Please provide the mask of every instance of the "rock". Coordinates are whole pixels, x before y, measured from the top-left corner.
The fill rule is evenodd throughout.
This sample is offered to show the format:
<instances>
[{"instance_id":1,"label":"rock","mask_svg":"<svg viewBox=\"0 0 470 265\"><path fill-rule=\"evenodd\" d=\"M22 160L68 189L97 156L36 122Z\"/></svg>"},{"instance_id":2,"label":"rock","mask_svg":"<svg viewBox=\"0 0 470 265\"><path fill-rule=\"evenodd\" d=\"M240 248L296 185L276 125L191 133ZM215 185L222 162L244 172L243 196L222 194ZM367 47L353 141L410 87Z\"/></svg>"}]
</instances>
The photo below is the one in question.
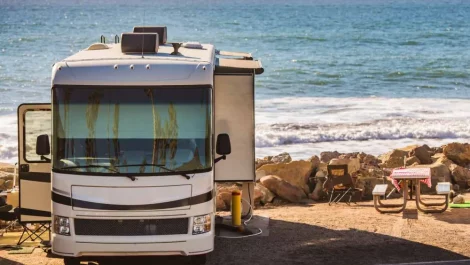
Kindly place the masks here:
<instances>
[{"instance_id":1,"label":"rock","mask_svg":"<svg viewBox=\"0 0 470 265\"><path fill-rule=\"evenodd\" d=\"M0 171L3 172L14 173L14 170L15 166L11 164L5 163L0 162Z\"/></svg>"},{"instance_id":2,"label":"rock","mask_svg":"<svg viewBox=\"0 0 470 265\"><path fill-rule=\"evenodd\" d=\"M337 159L332 159L329 164L332 165L348 165L348 173L351 175L356 172L360 170L361 167L359 158L351 158L347 159L347 158L342 159L336 158Z\"/></svg>"},{"instance_id":3,"label":"rock","mask_svg":"<svg viewBox=\"0 0 470 265\"><path fill-rule=\"evenodd\" d=\"M273 193L268 189L264 186L258 183L257 182L254 189L255 195L254 199L256 204L257 201L262 204L271 203L275 197L275 194Z\"/></svg>"},{"instance_id":4,"label":"rock","mask_svg":"<svg viewBox=\"0 0 470 265\"><path fill-rule=\"evenodd\" d=\"M2 179L6 181L7 180L13 180L14 176L14 174L6 172L0 172L0 179Z\"/></svg>"},{"instance_id":5,"label":"rock","mask_svg":"<svg viewBox=\"0 0 470 265\"><path fill-rule=\"evenodd\" d=\"M376 167L379 165L380 161L380 160L375 157L375 156L364 153L360 153L357 157L360 159L360 163L364 165L365 166L372 166Z\"/></svg>"},{"instance_id":6,"label":"rock","mask_svg":"<svg viewBox=\"0 0 470 265\"><path fill-rule=\"evenodd\" d=\"M317 156L312 156L308 161L312 163L312 168L316 169L317 168L318 168L321 162L319 157Z\"/></svg>"},{"instance_id":7,"label":"rock","mask_svg":"<svg viewBox=\"0 0 470 265\"><path fill-rule=\"evenodd\" d=\"M382 162L379 167L386 168L392 168L403 167L404 165L405 158L409 156L408 152L406 147L405 150L399 149L395 149L392 151L388 153L379 156L379 158Z\"/></svg>"},{"instance_id":8,"label":"rock","mask_svg":"<svg viewBox=\"0 0 470 265\"><path fill-rule=\"evenodd\" d=\"M255 173L255 177L256 175L255 179L257 179L254 181L259 181L262 177L266 176L266 172L263 170L257 170Z\"/></svg>"},{"instance_id":9,"label":"rock","mask_svg":"<svg viewBox=\"0 0 470 265\"><path fill-rule=\"evenodd\" d=\"M362 193L363 198L368 199L372 199L373 197L372 192L376 185L379 184L384 184L384 180L383 178L369 177L361 177L357 178L355 186L359 189L362 189L363 195ZM386 180L386 184L388 184L387 193L391 191L394 187L392 183Z\"/></svg>"},{"instance_id":10,"label":"rock","mask_svg":"<svg viewBox=\"0 0 470 265\"><path fill-rule=\"evenodd\" d=\"M418 158L420 162L420 164L432 164L433 162L433 160L431 158L431 148L428 147L430 146L425 145L417 147L410 151L409 155L412 157L414 156Z\"/></svg>"},{"instance_id":11,"label":"rock","mask_svg":"<svg viewBox=\"0 0 470 265\"><path fill-rule=\"evenodd\" d=\"M465 203L465 199L464 196L460 195L456 195L458 196L454 197L453 202L455 204L463 204Z\"/></svg>"},{"instance_id":12,"label":"rock","mask_svg":"<svg viewBox=\"0 0 470 265\"><path fill-rule=\"evenodd\" d=\"M421 185L421 189L422 193L426 194L427 193L433 193L435 192L435 188L438 182L451 182L451 173L449 169L446 165L441 163L443 161L439 160L430 165L415 165L410 167L419 168L430 168L431 170L431 181L432 187L430 188L423 184Z\"/></svg>"},{"instance_id":13,"label":"rock","mask_svg":"<svg viewBox=\"0 0 470 265\"><path fill-rule=\"evenodd\" d=\"M470 144L466 143L450 143L444 147L443 152L445 156L454 162L458 165L463 166L470 164Z\"/></svg>"},{"instance_id":14,"label":"rock","mask_svg":"<svg viewBox=\"0 0 470 265\"><path fill-rule=\"evenodd\" d=\"M3 185L5 189L12 189L13 187L13 181L11 180L7 180Z\"/></svg>"},{"instance_id":15,"label":"rock","mask_svg":"<svg viewBox=\"0 0 470 265\"><path fill-rule=\"evenodd\" d=\"M406 160L406 166L409 166L415 164L415 163L420 164L420 162L419 158L415 157L417 156L411 156L413 157L408 157Z\"/></svg>"},{"instance_id":16,"label":"rock","mask_svg":"<svg viewBox=\"0 0 470 265\"><path fill-rule=\"evenodd\" d=\"M449 166L449 170L450 170L452 175L455 182L459 184L461 183L465 183L466 184L469 180L470 182L470 170L456 164L452 164Z\"/></svg>"},{"instance_id":17,"label":"rock","mask_svg":"<svg viewBox=\"0 0 470 265\"><path fill-rule=\"evenodd\" d=\"M290 183L277 176L271 175L264 177L260 179L261 184L277 195L283 199L296 203L301 201L305 194L302 189L290 184Z\"/></svg>"},{"instance_id":18,"label":"rock","mask_svg":"<svg viewBox=\"0 0 470 265\"><path fill-rule=\"evenodd\" d=\"M264 170L266 175L275 175L286 181L292 185L297 187L303 190L305 194L304 197L309 193L308 180L313 170L313 166L312 162L302 160L298 161L293 161L289 163L271 164L264 165L257 170Z\"/></svg>"},{"instance_id":19,"label":"rock","mask_svg":"<svg viewBox=\"0 0 470 265\"><path fill-rule=\"evenodd\" d=\"M325 172L321 170L320 170L316 172L315 177L317 179L324 179L326 176L327 175L326 172Z\"/></svg>"},{"instance_id":20,"label":"rock","mask_svg":"<svg viewBox=\"0 0 470 265\"><path fill-rule=\"evenodd\" d=\"M285 152L273 157L272 157L271 161L276 164L283 163L288 163L292 161L292 159L289 153Z\"/></svg>"},{"instance_id":21,"label":"rock","mask_svg":"<svg viewBox=\"0 0 470 265\"><path fill-rule=\"evenodd\" d=\"M323 185L325 178L323 177L315 177L315 185L314 189L310 195L309 196L312 200L317 201L321 200L327 194L324 192ZM320 171L316 173L319 174L317 173L322 173L323 176L323 172L321 171Z\"/></svg>"},{"instance_id":22,"label":"rock","mask_svg":"<svg viewBox=\"0 0 470 265\"><path fill-rule=\"evenodd\" d=\"M431 149L431 153L434 155L439 153L443 153L443 147L432 147Z\"/></svg>"},{"instance_id":23,"label":"rock","mask_svg":"<svg viewBox=\"0 0 470 265\"><path fill-rule=\"evenodd\" d=\"M5 179L0 179L0 187L4 187L3 186L6 181Z\"/></svg>"},{"instance_id":24,"label":"rock","mask_svg":"<svg viewBox=\"0 0 470 265\"><path fill-rule=\"evenodd\" d=\"M272 160L271 162L272 156L269 156L267 157L261 158L263 159L257 158L255 161L255 168L257 169L264 165L269 164L273 164Z\"/></svg>"},{"instance_id":25,"label":"rock","mask_svg":"<svg viewBox=\"0 0 470 265\"><path fill-rule=\"evenodd\" d=\"M326 152L321 152L320 157L321 162L328 163L329 163L331 159L338 158L341 154L339 152L335 151L333 152L330 151Z\"/></svg>"},{"instance_id":26,"label":"rock","mask_svg":"<svg viewBox=\"0 0 470 265\"><path fill-rule=\"evenodd\" d=\"M326 175L327 169L327 165L329 164L322 162L321 161L317 168L317 172L320 171L326 172L325 173Z\"/></svg>"},{"instance_id":27,"label":"rock","mask_svg":"<svg viewBox=\"0 0 470 265\"><path fill-rule=\"evenodd\" d=\"M222 200L225 204L227 208L229 208L231 204L232 193L227 191L224 191L217 194L217 198L218 197L220 196L220 200L221 198Z\"/></svg>"},{"instance_id":28,"label":"rock","mask_svg":"<svg viewBox=\"0 0 470 265\"><path fill-rule=\"evenodd\" d=\"M258 169L264 165L268 164L272 164L287 163L291 162L292 160L291 156L287 153L285 152L275 156L269 156L259 159L258 157L255 161L255 168Z\"/></svg>"},{"instance_id":29,"label":"rock","mask_svg":"<svg viewBox=\"0 0 470 265\"><path fill-rule=\"evenodd\" d=\"M216 197L216 210L219 211L223 211L228 209L228 208L225 202L220 194L219 193Z\"/></svg>"}]
</instances>

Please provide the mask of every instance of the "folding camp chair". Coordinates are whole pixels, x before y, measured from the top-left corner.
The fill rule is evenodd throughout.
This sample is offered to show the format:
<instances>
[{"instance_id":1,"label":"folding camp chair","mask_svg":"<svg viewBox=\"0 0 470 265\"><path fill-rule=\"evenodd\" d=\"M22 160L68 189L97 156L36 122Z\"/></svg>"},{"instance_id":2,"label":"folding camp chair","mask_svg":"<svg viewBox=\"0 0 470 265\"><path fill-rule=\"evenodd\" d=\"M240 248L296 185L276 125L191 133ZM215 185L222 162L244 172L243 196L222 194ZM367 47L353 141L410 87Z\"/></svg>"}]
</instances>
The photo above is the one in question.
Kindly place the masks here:
<instances>
[{"instance_id":1,"label":"folding camp chair","mask_svg":"<svg viewBox=\"0 0 470 265\"><path fill-rule=\"evenodd\" d=\"M24 222L18 222L22 227L23 229L22 234L17 244L18 245L20 245L29 239L33 241L35 241L38 239L45 244L49 244L49 241L43 239L43 235L47 232L49 234L49 238L50 238L51 232L51 226L50 222L47 222L33 223L37 226L33 229L28 226L32 223ZM18 218L20 214L20 208L15 208L14 211L15 214Z\"/></svg>"},{"instance_id":2,"label":"folding camp chair","mask_svg":"<svg viewBox=\"0 0 470 265\"><path fill-rule=\"evenodd\" d=\"M324 184L324 188L327 190L329 197L329 206L333 203L337 203L341 201L345 198L347 198L346 202L348 205L352 202L357 202L362 195L362 190L355 187L354 182L352 178L348 173L348 165L328 165L327 168L328 173L327 178Z\"/></svg>"},{"instance_id":3,"label":"folding camp chair","mask_svg":"<svg viewBox=\"0 0 470 265\"><path fill-rule=\"evenodd\" d=\"M4 228L2 232L5 233L10 229L11 229L17 225L20 225L23 229L22 234L18 240L17 245L21 245L28 240L36 241L38 238L42 242L48 243L48 241L44 240L43 236L47 231L50 239L50 223L48 222L41 223L37 223L35 228L33 229L29 227L30 223L23 222L19 222L19 208L15 208L13 211L5 212L0 212L0 220L8 221L11 223L6 227Z\"/></svg>"},{"instance_id":4,"label":"folding camp chair","mask_svg":"<svg viewBox=\"0 0 470 265\"><path fill-rule=\"evenodd\" d=\"M18 220L17 217L13 211L0 211L0 220L7 222L9 222L10 223L0 230L0 235L2 235L5 233L6 233L18 224ZM11 206L10 209L12 208Z\"/></svg>"}]
</instances>

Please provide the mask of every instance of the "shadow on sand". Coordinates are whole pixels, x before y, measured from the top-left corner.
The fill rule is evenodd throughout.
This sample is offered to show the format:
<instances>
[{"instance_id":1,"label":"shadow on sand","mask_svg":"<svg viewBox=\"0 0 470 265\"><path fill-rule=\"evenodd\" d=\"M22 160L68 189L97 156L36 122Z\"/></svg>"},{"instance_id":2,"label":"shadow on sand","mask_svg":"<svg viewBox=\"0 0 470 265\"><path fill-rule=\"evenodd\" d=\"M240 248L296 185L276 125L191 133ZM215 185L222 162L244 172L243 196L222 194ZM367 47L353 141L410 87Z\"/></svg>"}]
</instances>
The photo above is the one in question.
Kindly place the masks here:
<instances>
[{"instance_id":1,"label":"shadow on sand","mask_svg":"<svg viewBox=\"0 0 470 265\"><path fill-rule=\"evenodd\" d=\"M313 264L359 264L363 265L374 264L386 264L433 261L439 260L446 261L467 259L467 257L444 249L385 235L352 229L346 230L333 230L322 227L276 220L270 220L269 231L269 236L261 236L242 239L230 239L216 238L215 245L215 251L209 255L207 264L211 265L270 264L268 265ZM108 264L154 264L177 265L187 264L185 258L147 258L143 259L129 258L121 258ZM356 216L351 218L361 218Z\"/></svg>"}]
</instances>

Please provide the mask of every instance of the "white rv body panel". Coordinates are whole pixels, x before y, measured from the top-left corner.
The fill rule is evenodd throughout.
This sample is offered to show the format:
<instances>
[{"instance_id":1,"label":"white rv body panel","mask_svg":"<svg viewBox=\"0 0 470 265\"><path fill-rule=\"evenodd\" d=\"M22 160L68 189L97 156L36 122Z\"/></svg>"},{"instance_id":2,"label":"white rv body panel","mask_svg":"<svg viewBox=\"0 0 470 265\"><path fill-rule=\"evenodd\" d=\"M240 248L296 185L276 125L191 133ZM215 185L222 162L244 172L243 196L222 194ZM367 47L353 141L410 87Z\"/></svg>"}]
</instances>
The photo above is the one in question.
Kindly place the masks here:
<instances>
[{"instance_id":1,"label":"white rv body panel","mask_svg":"<svg viewBox=\"0 0 470 265\"><path fill-rule=\"evenodd\" d=\"M55 64L52 71L52 86L61 84L64 85L118 85L122 86L131 85L135 86L144 85L213 85L213 78L215 59L215 50L213 45L204 44L201 49L190 49L180 48L179 55L170 55L173 49L170 45L161 46L157 54L122 54L120 48L120 44L109 45L109 49L99 50L83 50Z\"/></svg>"},{"instance_id":2,"label":"white rv body panel","mask_svg":"<svg viewBox=\"0 0 470 265\"><path fill-rule=\"evenodd\" d=\"M214 225L212 225L212 231L208 233L199 235L180 235L125 237L120 237L118 242L115 236L103 237L69 237L53 234L52 239L54 243L54 247L53 252L59 255L68 256L136 256L140 255L144 256L157 255L182 255L186 256L191 255L198 255L211 252L214 248Z\"/></svg>"}]
</instances>

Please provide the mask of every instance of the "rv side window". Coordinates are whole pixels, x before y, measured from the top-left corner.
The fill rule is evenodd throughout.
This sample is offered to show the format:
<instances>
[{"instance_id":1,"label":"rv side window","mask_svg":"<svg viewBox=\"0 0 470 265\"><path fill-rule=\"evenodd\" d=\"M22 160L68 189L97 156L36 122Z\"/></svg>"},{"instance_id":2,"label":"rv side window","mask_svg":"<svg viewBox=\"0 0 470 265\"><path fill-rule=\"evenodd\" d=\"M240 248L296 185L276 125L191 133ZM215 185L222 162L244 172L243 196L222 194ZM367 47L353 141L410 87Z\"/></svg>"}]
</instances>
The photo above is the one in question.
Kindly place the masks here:
<instances>
[{"instance_id":1,"label":"rv side window","mask_svg":"<svg viewBox=\"0 0 470 265\"><path fill-rule=\"evenodd\" d=\"M45 134L51 136L51 115L50 111L36 111L30 110L25 112L24 121L25 121L24 130L24 145L23 147L25 151L24 153L25 155L24 159L28 162L47 162L43 159L41 159L41 156L36 154L36 146L37 136ZM50 158L50 155L46 155L45 157Z\"/></svg>"}]
</instances>

